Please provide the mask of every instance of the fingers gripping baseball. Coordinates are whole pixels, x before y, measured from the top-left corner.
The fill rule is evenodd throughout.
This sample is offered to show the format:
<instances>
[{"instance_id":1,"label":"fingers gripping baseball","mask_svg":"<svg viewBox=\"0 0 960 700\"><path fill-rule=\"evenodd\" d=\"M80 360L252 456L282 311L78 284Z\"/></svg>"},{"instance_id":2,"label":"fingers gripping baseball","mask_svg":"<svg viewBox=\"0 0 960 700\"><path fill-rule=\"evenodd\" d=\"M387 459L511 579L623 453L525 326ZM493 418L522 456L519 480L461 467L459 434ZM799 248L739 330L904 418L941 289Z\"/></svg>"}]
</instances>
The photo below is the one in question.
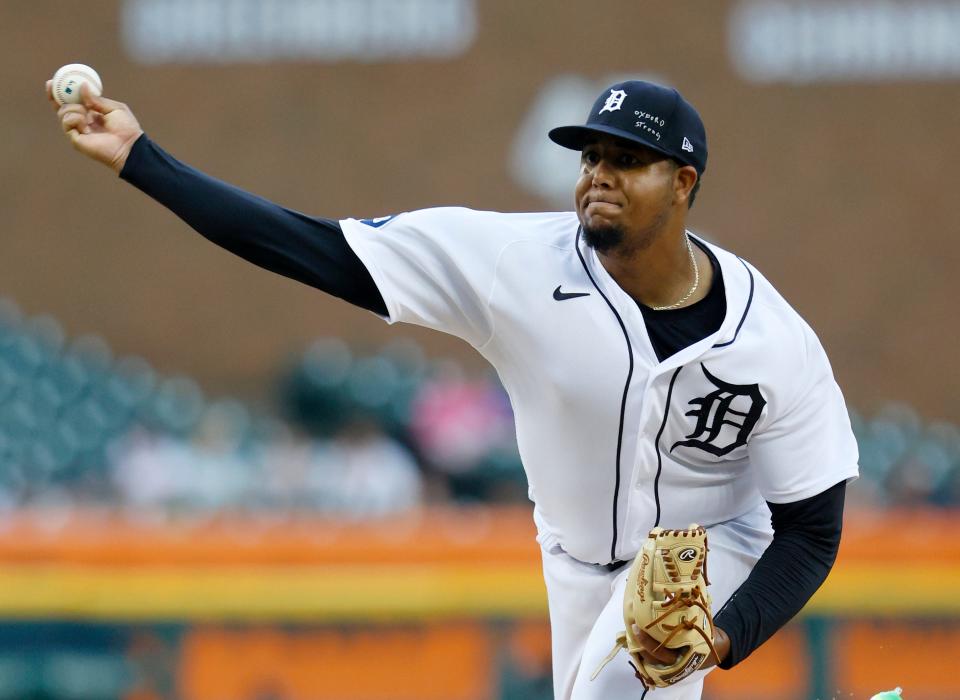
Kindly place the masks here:
<instances>
[{"instance_id":1,"label":"fingers gripping baseball","mask_svg":"<svg viewBox=\"0 0 960 700\"><path fill-rule=\"evenodd\" d=\"M122 170L133 144L143 131L131 110L123 103L94 94L86 83L80 86L81 102L59 106L53 96L52 81L46 83L47 96L57 113L63 131L78 151L108 166L118 173Z\"/></svg>"}]
</instances>

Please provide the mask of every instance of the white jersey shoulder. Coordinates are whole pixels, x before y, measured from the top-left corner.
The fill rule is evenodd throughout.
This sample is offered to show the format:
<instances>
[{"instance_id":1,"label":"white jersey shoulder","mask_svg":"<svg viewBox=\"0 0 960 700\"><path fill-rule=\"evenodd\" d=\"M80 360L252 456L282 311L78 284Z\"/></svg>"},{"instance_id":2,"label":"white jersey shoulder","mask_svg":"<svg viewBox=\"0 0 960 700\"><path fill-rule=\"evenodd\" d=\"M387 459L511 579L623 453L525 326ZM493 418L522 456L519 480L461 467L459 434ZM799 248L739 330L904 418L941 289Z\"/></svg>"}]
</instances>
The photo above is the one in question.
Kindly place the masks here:
<instances>
[{"instance_id":1,"label":"white jersey shoulder","mask_svg":"<svg viewBox=\"0 0 960 700\"><path fill-rule=\"evenodd\" d=\"M577 223L573 213L505 213L473 210L461 207L438 207L367 220L345 219L340 222L348 243L370 272L386 304L389 322L408 322L444 331L465 339L476 347L485 344L492 332L492 321L487 303L498 274L498 261L505 249L518 242L536 242L543 245L573 248Z\"/></svg>"}]
</instances>

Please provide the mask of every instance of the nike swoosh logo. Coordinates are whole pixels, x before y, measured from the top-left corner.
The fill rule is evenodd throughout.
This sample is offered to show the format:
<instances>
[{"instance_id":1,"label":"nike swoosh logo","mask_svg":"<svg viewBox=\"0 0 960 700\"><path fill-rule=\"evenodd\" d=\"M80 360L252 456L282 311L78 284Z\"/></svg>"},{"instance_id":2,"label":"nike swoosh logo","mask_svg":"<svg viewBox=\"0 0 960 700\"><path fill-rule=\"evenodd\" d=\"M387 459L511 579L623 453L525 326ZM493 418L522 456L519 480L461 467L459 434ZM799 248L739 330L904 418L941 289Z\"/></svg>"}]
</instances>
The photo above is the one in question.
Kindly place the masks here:
<instances>
[{"instance_id":1,"label":"nike swoosh logo","mask_svg":"<svg viewBox=\"0 0 960 700\"><path fill-rule=\"evenodd\" d=\"M561 292L561 285L554 290L553 295L554 300L561 301L575 298L580 297L589 296L591 293L565 293Z\"/></svg>"}]
</instances>

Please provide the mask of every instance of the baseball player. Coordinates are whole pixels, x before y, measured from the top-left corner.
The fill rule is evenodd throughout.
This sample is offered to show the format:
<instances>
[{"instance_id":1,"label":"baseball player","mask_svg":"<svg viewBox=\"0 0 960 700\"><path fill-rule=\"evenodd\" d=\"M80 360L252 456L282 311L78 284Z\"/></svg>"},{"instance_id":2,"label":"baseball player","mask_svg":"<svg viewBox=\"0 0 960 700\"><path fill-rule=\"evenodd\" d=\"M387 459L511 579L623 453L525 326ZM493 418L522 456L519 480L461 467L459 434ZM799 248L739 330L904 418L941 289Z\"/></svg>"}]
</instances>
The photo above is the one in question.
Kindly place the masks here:
<instances>
[{"instance_id":1,"label":"baseball player","mask_svg":"<svg viewBox=\"0 0 960 700\"><path fill-rule=\"evenodd\" d=\"M516 214L441 207L374 219L331 221L291 211L199 173L173 158L147 137L127 105L83 92L83 103L59 108L59 121L75 147L179 215L202 235L258 265L306 283L373 312L389 323L408 322L440 330L465 339L495 367L510 397L542 554L551 621L555 697L582 700L655 696L658 700L699 699L704 676L713 667L730 668L742 660L793 617L822 583L834 562L840 539L845 483L858 475L858 455L843 398L816 335L757 269L741 258L694 235L684 226L707 163L707 140L699 114L677 91L650 83L627 80L602 92L583 125L559 127L548 134L558 145L582 152L573 212ZM647 691L623 656L590 680L623 624L622 609L628 565L652 527L683 528L694 522L707 526L710 548L708 564L715 618L714 654L676 685ZM650 640L643 660L669 664L677 655Z\"/></svg>"}]
</instances>

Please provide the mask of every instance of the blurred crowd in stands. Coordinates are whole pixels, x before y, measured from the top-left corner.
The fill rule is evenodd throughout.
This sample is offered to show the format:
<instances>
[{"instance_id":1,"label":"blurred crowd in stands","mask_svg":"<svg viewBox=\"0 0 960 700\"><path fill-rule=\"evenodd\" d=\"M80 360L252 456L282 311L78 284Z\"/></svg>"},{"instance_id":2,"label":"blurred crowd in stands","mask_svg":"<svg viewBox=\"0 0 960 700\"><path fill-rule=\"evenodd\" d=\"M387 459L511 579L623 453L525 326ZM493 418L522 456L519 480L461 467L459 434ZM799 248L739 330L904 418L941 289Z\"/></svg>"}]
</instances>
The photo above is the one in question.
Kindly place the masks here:
<instances>
[{"instance_id":1,"label":"blurred crowd in stands","mask_svg":"<svg viewBox=\"0 0 960 700\"><path fill-rule=\"evenodd\" d=\"M0 298L0 512L27 507L99 506L169 517L199 517L227 510L299 515L320 513L350 518L386 516L430 502L517 502L526 499L526 486L516 446L509 402L495 375L469 376L450 361L429 361L415 344L403 340L370 354L358 354L337 338L317 341L279 377L276 407L252 407L234 399L209 399L190 378L162 375L139 357L115 358L104 339L88 335L68 339L58 321L48 316L24 316L13 302ZM927 505L945 507L960 505L960 430L953 424L923 421L908 405L890 404L868 418L853 411L852 422L860 444L862 477L849 491L851 503L873 507Z\"/></svg>"}]
</instances>

